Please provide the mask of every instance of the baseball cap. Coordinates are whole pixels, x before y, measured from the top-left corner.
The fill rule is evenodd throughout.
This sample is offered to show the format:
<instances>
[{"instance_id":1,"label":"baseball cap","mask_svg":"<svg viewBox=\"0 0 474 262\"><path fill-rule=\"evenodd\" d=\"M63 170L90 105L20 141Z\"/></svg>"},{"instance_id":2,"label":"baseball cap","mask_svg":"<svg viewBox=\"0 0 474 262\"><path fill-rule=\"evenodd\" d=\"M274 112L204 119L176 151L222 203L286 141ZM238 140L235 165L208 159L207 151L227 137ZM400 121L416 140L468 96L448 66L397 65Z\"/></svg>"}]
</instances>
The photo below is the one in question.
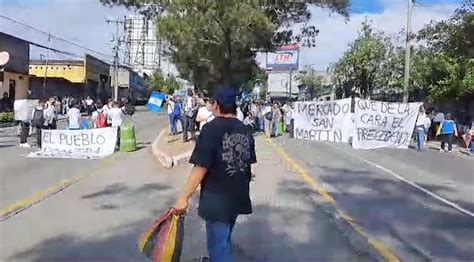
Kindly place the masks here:
<instances>
[{"instance_id":1,"label":"baseball cap","mask_svg":"<svg viewBox=\"0 0 474 262\"><path fill-rule=\"evenodd\" d=\"M214 93L212 97L219 105L236 105L236 101L237 93L235 89L231 87L219 87Z\"/></svg>"}]
</instances>

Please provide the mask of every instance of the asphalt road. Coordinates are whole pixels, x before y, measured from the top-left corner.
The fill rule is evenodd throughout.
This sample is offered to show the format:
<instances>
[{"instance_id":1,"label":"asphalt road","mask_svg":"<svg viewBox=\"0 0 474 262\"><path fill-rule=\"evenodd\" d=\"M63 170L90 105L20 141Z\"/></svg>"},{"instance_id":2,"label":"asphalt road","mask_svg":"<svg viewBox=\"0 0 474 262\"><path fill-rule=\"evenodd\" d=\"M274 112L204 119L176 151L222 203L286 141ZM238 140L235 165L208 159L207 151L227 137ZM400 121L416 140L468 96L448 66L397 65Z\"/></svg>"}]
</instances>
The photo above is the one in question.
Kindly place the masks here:
<instances>
[{"instance_id":1,"label":"asphalt road","mask_svg":"<svg viewBox=\"0 0 474 262\"><path fill-rule=\"evenodd\" d=\"M414 150L393 150L389 149L371 150L354 150L347 145L305 141L282 138L277 138L287 152L303 163L311 175L321 182L341 207L361 225L364 230L390 248L404 261L474 261L474 217L470 216L474 211L474 159L432 151L418 152ZM463 213L455 207L467 212Z\"/></svg>"},{"instance_id":2,"label":"asphalt road","mask_svg":"<svg viewBox=\"0 0 474 262\"><path fill-rule=\"evenodd\" d=\"M53 184L55 184L62 180L70 178L74 176L81 175L87 172L100 164L102 160L57 159L33 158L26 158L24 155L32 151L37 150L37 148L26 149L19 147L19 138L15 133L15 128L2 128L0 134L0 211L11 205L37 192L44 190ZM139 147L147 146L152 140L159 127L165 123L164 118L157 118L156 115L146 112L144 108L138 108L137 112L133 117L134 122L135 120ZM32 146L36 146L36 137L33 135L29 137L29 142Z\"/></svg>"}]
</instances>

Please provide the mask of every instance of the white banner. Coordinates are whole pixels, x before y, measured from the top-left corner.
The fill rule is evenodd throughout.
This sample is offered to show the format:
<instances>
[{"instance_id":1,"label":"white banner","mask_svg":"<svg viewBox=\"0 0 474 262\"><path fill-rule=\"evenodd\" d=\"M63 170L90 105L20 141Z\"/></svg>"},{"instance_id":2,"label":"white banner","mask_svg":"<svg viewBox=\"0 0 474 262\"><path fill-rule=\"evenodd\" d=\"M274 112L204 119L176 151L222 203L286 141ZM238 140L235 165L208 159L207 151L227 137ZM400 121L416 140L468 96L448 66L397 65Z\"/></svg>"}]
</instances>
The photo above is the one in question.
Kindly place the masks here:
<instances>
[{"instance_id":1,"label":"white banner","mask_svg":"<svg viewBox=\"0 0 474 262\"><path fill-rule=\"evenodd\" d=\"M422 103L393 103L365 100L356 98L355 103L355 112L354 117L355 127L352 147L358 149L392 148L407 149L409 145L413 132L419 109Z\"/></svg>"},{"instance_id":2,"label":"white banner","mask_svg":"<svg viewBox=\"0 0 474 262\"><path fill-rule=\"evenodd\" d=\"M351 98L341 100L317 102L296 102L293 112L294 120L294 136L298 139L323 141L336 142L348 142L353 129L353 124L351 116Z\"/></svg>"},{"instance_id":3,"label":"white banner","mask_svg":"<svg viewBox=\"0 0 474 262\"><path fill-rule=\"evenodd\" d=\"M114 153L117 139L117 128L108 127L108 128L89 129L79 130L42 130L42 147L41 151L33 152L27 155L27 157L50 158L66 158L89 159L100 159Z\"/></svg>"}]
</instances>

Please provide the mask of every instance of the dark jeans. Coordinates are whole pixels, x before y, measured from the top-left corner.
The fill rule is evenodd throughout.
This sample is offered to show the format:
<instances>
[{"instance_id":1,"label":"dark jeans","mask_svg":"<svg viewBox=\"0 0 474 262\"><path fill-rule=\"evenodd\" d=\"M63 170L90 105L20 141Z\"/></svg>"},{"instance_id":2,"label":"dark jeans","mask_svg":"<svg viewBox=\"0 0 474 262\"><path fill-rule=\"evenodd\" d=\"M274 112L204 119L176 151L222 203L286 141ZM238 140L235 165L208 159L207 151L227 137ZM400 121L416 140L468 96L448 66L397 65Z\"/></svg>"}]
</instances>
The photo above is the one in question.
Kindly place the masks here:
<instances>
[{"instance_id":1,"label":"dark jeans","mask_svg":"<svg viewBox=\"0 0 474 262\"><path fill-rule=\"evenodd\" d=\"M233 262L232 253L231 235L235 224L235 218L232 223L228 223L217 221L206 221L207 248L209 255L211 261L220 262Z\"/></svg>"},{"instance_id":2,"label":"dark jeans","mask_svg":"<svg viewBox=\"0 0 474 262\"><path fill-rule=\"evenodd\" d=\"M290 122L289 128L288 133L289 131L289 137L292 138L294 137L294 119L291 119Z\"/></svg>"},{"instance_id":3,"label":"dark jeans","mask_svg":"<svg viewBox=\"0 0 474 262\"><path fill-rule=\"evenodd\" d=\"M188 140L188 131L192 132L191 133L191 139L195 139L195 119L191 117L187 116L183 116L183 140L186 141Z\"/></svg>"},{"instance_id":4,"label":"dark jeans","mask_svg":"<svg viewBox=\"0 0 474 262\"><path fill-rule=\"evenodd\" d=\"M175 114L171 113L169 115L169 121L171 132L172 135L176 135L177 133L177 129L176 125L177 119L175 119Z\"/></svg>"},{"instance_id":5,"label":"dark jeans","mask_svg":"<svg viewBox=\"0 0 474 262\"><path fill-rule=\"evenodd\" d=\"M39 126L35 127L36 129L36 136L37 144L38 148L41 148L42 136L42 131L43 127L37 127Z\"/></svg>"},{"instance_id":6,"label":"dark jeans","mask_svg":"<svg viewBox=\"0 0 474 262\"><path fill-rule=\"evenodd\" d=\"M445 145L447 142L448 146L448 151L451 151L452 149L453 138L453 134L452 133L450 134L441 134L442 138L441 147L442 150L445 150Z\"/></svg>"},{"instance_id":7,"label":"dark jeans","mask_svg":"<svg viewBox=\"0 0 474 262\"><path fill-rule=\"evenodd\" d=\"M170 114L168 114L168 121L170 125L171 133L173 136L176 132L175 130L176 126L173 126L173 120L174 114L172 113Z\"/></svg>"},{"instance_id":8,"label":"dark jeans","mask_svg":"<svg viewBox=\"0 0 474 262\"><path fill-rule=\"evenodd\" d=\"M20 134L20 143L22 144L27 143L27 139L29 135L29 131L30 125L29 123L25 122L22 121L20 124L21 129Z\"/></svg>"}]
</instances>

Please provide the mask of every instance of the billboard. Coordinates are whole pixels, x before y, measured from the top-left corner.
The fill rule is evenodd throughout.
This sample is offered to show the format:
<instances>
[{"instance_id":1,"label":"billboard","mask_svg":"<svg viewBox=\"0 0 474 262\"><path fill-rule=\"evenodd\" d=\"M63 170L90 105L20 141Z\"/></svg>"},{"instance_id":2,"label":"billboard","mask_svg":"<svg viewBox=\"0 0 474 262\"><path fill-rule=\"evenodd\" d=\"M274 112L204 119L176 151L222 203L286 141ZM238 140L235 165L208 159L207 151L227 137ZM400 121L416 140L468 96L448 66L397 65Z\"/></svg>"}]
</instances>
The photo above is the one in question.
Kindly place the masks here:
<instances>
[{"instance_id":1,"label":"billboard","mask_svg":"<svg viewBox=\"0 0 474 262\"><path fill-rule=\"evenodd\" d=\"M282 46L272 53L267 53L266 64L266 69L269 70L283 71L298 70L299 62L299 47L296 45L285 45L287 46Z\"/></svg>"}]
</instances>

